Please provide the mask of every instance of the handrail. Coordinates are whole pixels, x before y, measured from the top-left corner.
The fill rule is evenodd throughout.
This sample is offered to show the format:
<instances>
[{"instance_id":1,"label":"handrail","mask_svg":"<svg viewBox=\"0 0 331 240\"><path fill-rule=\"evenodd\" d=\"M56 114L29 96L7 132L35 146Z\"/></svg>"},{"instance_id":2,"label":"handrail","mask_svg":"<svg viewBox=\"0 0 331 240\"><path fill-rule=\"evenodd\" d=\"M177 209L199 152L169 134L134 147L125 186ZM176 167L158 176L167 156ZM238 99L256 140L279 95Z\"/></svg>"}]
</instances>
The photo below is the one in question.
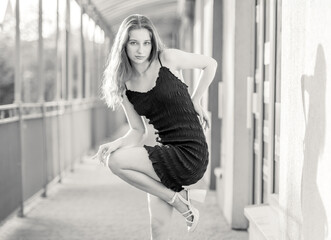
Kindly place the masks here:
<instances>
[{"instance_id":1,"label":"handrail","mask_svg":"<svg viewBox=\"0 0 331 240\"><path fill-rule=\"evenodd\" d=\"M64 100L55 101L47 102L41 103L43 102L29 103L21 103L21 106L17 103L2 105L0 105L0 125L11 122L15 122L19 120L20 109L23 119L33 119L42 117L43 108L45 108L46 117L47 116L62 115L68 111L79 111L94 108L106 107L106 105L102 103L103 102L96 98L92 98L90 99L74 99L70 101Z\"/></svg>"},{"instance_id":2,"label":"handrail","mask_svg":"<svg viewBox=\"0 0 331 240\"><path fill-rule=\"evenodd\" d=\"M0 110L5 110L9 109L18 108L18 104L12 103L13 104L0 105Z\"/></svg>"}]
</instances>

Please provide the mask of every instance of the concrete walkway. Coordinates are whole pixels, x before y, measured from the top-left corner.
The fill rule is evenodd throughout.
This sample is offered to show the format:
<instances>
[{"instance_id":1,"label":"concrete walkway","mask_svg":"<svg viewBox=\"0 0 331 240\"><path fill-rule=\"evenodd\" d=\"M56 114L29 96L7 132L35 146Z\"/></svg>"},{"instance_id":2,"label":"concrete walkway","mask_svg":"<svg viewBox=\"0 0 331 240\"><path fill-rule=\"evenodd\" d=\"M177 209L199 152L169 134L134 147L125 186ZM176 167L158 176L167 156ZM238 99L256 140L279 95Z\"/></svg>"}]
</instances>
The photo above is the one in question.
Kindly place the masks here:
<instances>
[{"instance_id":1,"label":"concrete walkway","mask_svg":"<svg viewBox=\"0 0 331 240\"><path fill-rule=\"evenodd\" d=\"M35 207L28 212L25 218L14 217L0 227L0 240L7 240L105 240L149 240L149 221L146 194L130 186L115 176L106 168L90 160L86 160L81 164L77 165L74 173L66 175L62 184L58 184L53 187L49 197L41 200ZM201 220L197 229L193 234L186 233L185 220L175 211L173 216L171 239L176 240L194 239L199 240L232 240L248 240L247 232L243 231L236 232L230 229L216 203L215 192L209 191L205 204L197 205L201 214Z\"/></svg>"},{"instance_id":2,"label":"concrete walkway","mask_svg":"<svg viewBox=\"0 0 331 240\"><path fill-rule=\"evenodd\" d=\"M109 169L101 165L96 161L86 157L82 164L75 165L75 172L67 174L64 178L62 183L52 187L48 197L40 199L36 205L28 212L25 218L14 217L0 227L0 240L127 240L150 240L149 225L149 216L147 202L147 194L129 185L111 173ZM186 233L186 224L184 218L174 210L170 239L175 240L248 240L248 235L246 231L233 231L226 222L217 204L215 191L209 191L204 204L195 204L200 212L200 220L199 225L194 233L190 234ZM124 125L114 134L112 139L122 136L128 129L128 125ZM153 145L156 136L147 136L145 144ZM195 184L201 188L205 188L203 182ZM149 132L155 132L149 126Z\"/></svg>"}]
</instances>

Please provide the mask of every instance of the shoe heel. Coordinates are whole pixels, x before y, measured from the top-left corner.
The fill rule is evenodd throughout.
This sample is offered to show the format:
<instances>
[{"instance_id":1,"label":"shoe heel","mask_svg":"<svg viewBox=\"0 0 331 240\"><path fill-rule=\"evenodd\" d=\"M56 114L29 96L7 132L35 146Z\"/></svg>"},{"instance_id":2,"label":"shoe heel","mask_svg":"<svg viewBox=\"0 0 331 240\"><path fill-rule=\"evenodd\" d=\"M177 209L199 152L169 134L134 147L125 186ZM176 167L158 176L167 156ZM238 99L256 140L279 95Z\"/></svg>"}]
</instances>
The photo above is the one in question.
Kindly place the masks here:
<instances>
[{"instance_id":1,"label":"shoe heel","mask_svg":"<svg viewBox=\"0 0 331 240\"><path fill-rule=\"evenodd\" d=\"M206 198L207 191L202 189L191 189L188 191L189 199L192 200L202 203L205 201L205 196Z\"/></svg>"}]
</instances>

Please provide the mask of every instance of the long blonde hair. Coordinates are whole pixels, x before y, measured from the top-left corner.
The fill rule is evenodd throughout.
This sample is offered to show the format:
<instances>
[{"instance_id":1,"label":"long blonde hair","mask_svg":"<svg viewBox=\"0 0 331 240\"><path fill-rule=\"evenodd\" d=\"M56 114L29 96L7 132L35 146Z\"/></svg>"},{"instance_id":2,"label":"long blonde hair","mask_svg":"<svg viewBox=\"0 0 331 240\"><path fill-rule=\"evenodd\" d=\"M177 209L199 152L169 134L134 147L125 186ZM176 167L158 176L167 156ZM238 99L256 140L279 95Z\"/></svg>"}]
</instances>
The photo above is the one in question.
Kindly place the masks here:
<instances>
[{"instance_id":1,"label":"long blonde hair","mask_svg":"<svg viewBox=\"0 0 331 240\"><path fill-rule=\"evenodd\" d=\"M126 52L126 46L129 39L129 32L132 30L144 28L148 30L151 36L152 49L148 60L151 64L158 56L158 53L163 50L164 46L159 36L155 27L149 18L145 16L137 14L134 14L129 16L121 23L108 58L105 70L103 74L102 89L102 98L106 101L107 105L113 109L120 105L123 99L123 93L125 90L125 82L130 79L135 71L132 66Z\"/></svg>"}]
</instances>

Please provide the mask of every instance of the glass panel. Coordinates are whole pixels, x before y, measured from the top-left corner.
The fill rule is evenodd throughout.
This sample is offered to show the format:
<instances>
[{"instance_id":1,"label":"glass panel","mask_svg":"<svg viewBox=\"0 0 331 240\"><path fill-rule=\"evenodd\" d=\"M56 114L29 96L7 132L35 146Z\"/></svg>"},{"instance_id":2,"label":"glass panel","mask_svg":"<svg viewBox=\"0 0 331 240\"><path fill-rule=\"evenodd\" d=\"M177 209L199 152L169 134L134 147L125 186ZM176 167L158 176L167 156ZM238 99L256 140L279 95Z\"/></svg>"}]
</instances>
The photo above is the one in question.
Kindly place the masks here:
<instances>
[{"instance_id":1,"label":"glass panel","mask_svg":"<svg viewBox=\"0 0 331 240\"><path fill-rule=\"evenodd\" d=\"M264 65L264 81L269 81L269 65Z\"/></svg>"},{"instance_id":2,"label":"glass panel","mask_svg":"<svg viewBox=\"0 0 331 240\"><path fill-rule=\"evenodd\" d=\"M100 28L97 24L95 27L94 42L93 47L94 45L94 71L95 71L94 75L94 79L92 82L92 96L96 96L99 80L100 73L99 69L100 59L99 53L100 55L99 49L100 49L99 45L100 45L98 41L99 41L100 33Z\"/></svg>"},{"instance_id":3,"label":"glass panel","mask_svg":"<svg viewBox=\"0 0 331 240\"><path fill-rule=\"evenodd\" d=\"M20 1L20 16L21 50L22 72L22 102L37 102L39 97L38 69L39 64L38 57L38 19L39 17L38 10L39 12L38 5L39 7L38 0L28 0L24 1Z\"/></svg>"},{"instance_id":4,"label":"glass panel","mask_svg":"<svg viewBox=\"0 0 331 240\"><path fill-rule=\"evenodd\" d=\"M106 61L105 60L108 52L107 52L105 35L103 30L99 30L101 31L100 34L99 52L100 63L99 66L99 73L100 73L99 78L101 81L103 70L104 70L104 66Z\"/></svg>"},{"instance_id":5,"label":"glass panel","mask_svg":"<svg viewBox=\"0 0 331 240\"><path fill-rule=\"evenodd\" d=\"M268 166L268 162L267 159L269 154L268 153L268 144L267 142L263 142L263 164L264 166Z\"/></svg>"},{"instance_id":6,"label":"glass panel","mask_svg":"<svg viewBox=\"0 0 331 240\"><path fill-rule=\"evenodd\" d=\"M261 198L261 185L263 183L259 181L262 180L258 177L262 175L261 168L262 167L259 167L257 159L258 159L258 155L256 154L254 154L254 188L254 204L258 204L257 200Z\"/></svg>"},{"instance_id":7,"label":"glass panel","mask_svg":"<svg viewBox=\"0 0 331 240\"><path fill-rule=\"evenodd\" d=\"M66 21L66 0L59 0L59 28L58 47L58 51L57 55L58 57L57 61L58 65L57 64L58 69L57 80L59 98L65 99L66 97L65 91L66 81L65 74L66 68L65 70L66 56L66 33L65 29Z\"/></svg>"},{"instance_id":8,"label":"glass panel","mask_svg":"<svg viewBox=\"0 0 331 240\"><path fill-rule=\"evenodd\" d=\"M96 68L95 70L96 65L94 59L95 61L95 49L94 38L96 26L95 23L92 18L90 18L88 26L88 43L89 41L88 47L89 47L87 56L89 59L89 69L90 67L89 74L90 74L89 79L89 91L88 89L89 94L88 97L90 97L94 90L95 83L94 78L95 80Z\"/></svg>"},{"instance_id":9,"label":"glass panel","mask_svg":"<svg viewBox=\"0 0 331 240\"><path fill-rule=\"evenodd\" d=\"M100 89L102 73L103 70L104 60L103 46L104 42L104 33L99 26L96 27L95 42L94 40L96 47L96 57L95 61L96 65L96 74L95 87L93 93L94 97L98 95L98 89Z\"/></svg>"},{"instance_id":10,"label":"glass panel","mask_svg":"<svg viewBox=\"0 0 331 240\"><path fill-rule=\"evenodd\" d=\"M279 143L280 129L281 101L281 36L281 1L277 1L276 6L277 4L276 15L276 21L277 25L275 30L276 38L276 57L275 66L276 70L275 83L275 118L275 142L274 163L273 161L274 167L274 181L273 188L274 186L273 192L277 194L279 193Z\"/></svg>"},{"instance_id":11,"label":"glass panel","mask_svg":"<svg viewBox=\"0 0 331 240\"><path fill-rule=\"evenodd\" d=\"M263 181L262 183L263 187L262 185L263 190L262 191L263 193L262 196L263 194L262 199L262 203L267 203L268 199L268 183L267 181Z\"/></svg>"},{"instance_id":12,"label":"glass panel","mask_svg":"<svg viewBox=\"0 0 331 240\"><path fill-rule=\"evenodd\" d=\"M261 49L260 48L261 44L259 42L259 32L260 24L257 24L256 27L257 31L256 32L256 37L255 35L256 39L255 44L256 44L255 49L255 63L256 71L260 72L259 71L260 61L261 61L260 57L260 53Z\"/></svg>"},{"instance_id":13,"label":"glass panel","mask_svg":"<svg viewBox=\"0 0 331 240\"><path fill-rule=\"evenodd\" d=\"M280 102L281 100L281 39L281 14L281 1L277 1L277 9L276 16L277 20L276 21L277 24L276 31L276 75L275 79L276 83L276 92L275 99L276 97L276 102Z\"/></svg>"},{"instance_id":14,"label":"glass panel","mask_svg":"<svg viewBox=\"0 0 331 240\"><path fill-rule=\"evenodd\" d=\"M277 156L275 156L274 167L274 193L278 194L279 192L279 157Z\"/></svg>"},{"instance_id":15,"label":"glass panel","mask_svg":"<svg viewBox=\"0 0 331 240\"><path fill-rule=\"evenodd\" d=\"M108 57L110 50L110 38L105 36L105 34L103 31L103 44L99 47L101 47L101 58L100 71L100 75L99 80L100 78L99 87L98 89L100 89L102 83L102 79L103 73L105 69L107 62ZM97 97L101 97L100 95L100 91L97 92Z\"/></svg>"},{"instance_id":16,"label":"glass panel","mask_svg":"<svg viewBox=\"0 0 331 240\"><path fill-rule=\"evenodd\" d=\"M82 87L83 97L86 97L87 93L89 79L90 75L89 58L89 49L88 30L89 18L87 14L83 14L83 38L84 44L83 61L83 82Z\"/></svg>"},{"instance_id":17,"label":"glass panel","mask_svg":"<svg viewBox=\"0 0 331 240\"><path fill-rule=\"evenodd\" d=\"M0 3L0 65L0 105L13 103L14 99L14 91L15 69L15 23L16 25L15 16L15 12L13 4L8 0L2 0Z\"/></svg>"},{"instance_id":18,"label":"glass panel","mask_svg":"<svg viewBox=\"0 0 331 240\"><path fill-rule=\"evenodd\" d=\"M270 35L270 2L269 0L265 0L265 33L264 31L265 35L265 42L268 42L270 38L269 33Z\"/></svg>"},{"instance_id":19,"label":"glass panel","mask_svg":"<svg viewBox=\"0 0 331 240\"><path fill-rule=\"evenodd\" d=\"M259 124L258 119L257 121L254 117L254 137L255 139L258 138L258 131L259 127L258 126Z\"/></svg>"},{"instance_id":20,"label":"glass panel","mask_svg":"<svg viewBox=\"0 0 331 240\"><path fill-rule=\"evenodd\" d=\"M57 19L57 10L56 12L57 6L56 1L50 0L43 0L43 27L44 49L44 71L45 91L45 101L50 101L54 100L56 92L56 58L53 56L56 56L56 41Z\"/></svg>"},{"instance_id":21,"label":"glass panel","mask_svg":"<svg viewBox=\"0 0 331 240\"><path fill-rule=\"evenodd\" d=\"M78 98L76 97L81 96L81 35L80 31L81 27L81 10L79 6L76 2L75 0L71 0L70 3L70 13L71 35L71 48L70 46L71 54L71 69L70 69L72 81L72 90L73 98Z\"/></svg>"},{"instance_id":22,"label":"glass panel","mask_svg":"<svg viewBox=\"0 0 331 240\"><path fill-rule=\"evenodd\" d=\"M269 118L269 110L270 112L269 108L269 104L265 104L264 102L263 107L264 105L264 110L263 114L264 116L264 120L268 120Z\"/></svg>"}]
</instances>

